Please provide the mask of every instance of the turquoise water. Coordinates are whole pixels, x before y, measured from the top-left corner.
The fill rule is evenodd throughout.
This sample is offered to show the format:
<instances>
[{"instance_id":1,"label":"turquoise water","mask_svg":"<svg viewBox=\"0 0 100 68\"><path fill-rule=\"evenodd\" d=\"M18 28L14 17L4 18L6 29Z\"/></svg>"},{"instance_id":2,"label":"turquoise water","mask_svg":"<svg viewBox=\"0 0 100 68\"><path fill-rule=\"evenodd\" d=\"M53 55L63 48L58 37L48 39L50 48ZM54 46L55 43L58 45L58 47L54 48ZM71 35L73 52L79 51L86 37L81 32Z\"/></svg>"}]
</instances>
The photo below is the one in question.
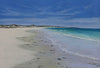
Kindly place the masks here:
<instances>
[{"instance_id":1,"label":"turquoise water","mask_svg":"<svg viewBox=\"0 0 100 68\"><path fill-rule=\"evenodd\" d=\"M76 28L46 28L60 33L61 33L67 36L70 36L78 38L83 39L94 41L100 42L100 29L90 29Z\"/></svg>"}]
</instances>

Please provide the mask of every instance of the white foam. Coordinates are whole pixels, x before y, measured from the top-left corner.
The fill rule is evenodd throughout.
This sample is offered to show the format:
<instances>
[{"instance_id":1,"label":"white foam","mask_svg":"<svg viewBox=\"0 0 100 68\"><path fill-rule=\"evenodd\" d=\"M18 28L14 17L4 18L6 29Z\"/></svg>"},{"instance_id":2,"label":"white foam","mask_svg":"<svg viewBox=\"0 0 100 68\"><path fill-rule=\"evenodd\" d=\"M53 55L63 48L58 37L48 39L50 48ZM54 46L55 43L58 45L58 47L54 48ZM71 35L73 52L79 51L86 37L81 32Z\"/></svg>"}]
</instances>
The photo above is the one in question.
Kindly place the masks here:
<instances>
[{"instance_id":1,"label":"white foam","mask_svg":"<svg viewBox=\"0 0 100 68\"><path fill-rule=\"evenodd\" d=\"M75 53L66 49L62 48L63 51L70 54L78 56L85 58L91 59L96 61L100 61L100 58L92 57L93 56L84 55L79 53ZM60 48L61 48L61 47L60 46Z\"/></svg>"},{"instance_id":2,"label":"white foam","mask_svg":"<svg viewBox=\"0 0 100 68\"><path fill-rule=\"evenodd\" d=\"M67 34L66 34L59 32L56 31L56 32L52 30L53 32L57 34L61 34L65 36L68 36L81 39L93 41L98 42L100 42L100 40L96 40L87 38L84 38L80 37Z\"/></svg>"},{"instance_id":3,"label":"white foam","mask_svg":"<svg viewBox=\"0 0 100 68\"><path fill-rule=\"evenodd\" d=\"M65 34L62 35L69 36L81 39L93 41L98 42L100 42L99 40L95 40L87 38L84 38L76 36Z\"/></svg>"}]
</instances>

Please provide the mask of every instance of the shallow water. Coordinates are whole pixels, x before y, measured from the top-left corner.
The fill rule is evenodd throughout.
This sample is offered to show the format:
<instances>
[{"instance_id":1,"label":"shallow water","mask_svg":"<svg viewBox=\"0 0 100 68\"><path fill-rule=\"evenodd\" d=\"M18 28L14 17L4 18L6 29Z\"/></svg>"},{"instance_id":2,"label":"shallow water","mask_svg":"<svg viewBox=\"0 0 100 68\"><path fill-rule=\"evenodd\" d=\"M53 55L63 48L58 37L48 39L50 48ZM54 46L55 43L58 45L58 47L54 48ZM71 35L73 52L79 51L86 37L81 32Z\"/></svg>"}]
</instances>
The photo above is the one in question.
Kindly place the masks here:
<instances>
[{"instance_id":1,"label":"shallow water","mask_svg":"<svg viewBox=\"0 0 100 68\"><path fill-rule=\"evenodd\" d=\"M45 30L49 31L46 33L49 33L49 38L50 36L52 40L53 38L53 40L59 47L60 48L67 53L71 54L85 58L88 58L94 60L99 60L100 62L100 52L99 54L100 50L100 44L99 39L100 41L100 37L99 33L100 35L100 30L98 29L73 29L59 28L48 28Z\"/></svg>"},{"instance_id":2,"label":"shallow water","mask_svg":"<svg viewBox=\"0 0 100 68\"><path fill-rule=\"evenodd\" d=\"M85 29L81 28L83 29L79 28L46 28L52 30L56 32L61 33L66 36L69 36L82 39L89 40L93 41L100 42L100 29Z\"/></svg>"}]
</instances>

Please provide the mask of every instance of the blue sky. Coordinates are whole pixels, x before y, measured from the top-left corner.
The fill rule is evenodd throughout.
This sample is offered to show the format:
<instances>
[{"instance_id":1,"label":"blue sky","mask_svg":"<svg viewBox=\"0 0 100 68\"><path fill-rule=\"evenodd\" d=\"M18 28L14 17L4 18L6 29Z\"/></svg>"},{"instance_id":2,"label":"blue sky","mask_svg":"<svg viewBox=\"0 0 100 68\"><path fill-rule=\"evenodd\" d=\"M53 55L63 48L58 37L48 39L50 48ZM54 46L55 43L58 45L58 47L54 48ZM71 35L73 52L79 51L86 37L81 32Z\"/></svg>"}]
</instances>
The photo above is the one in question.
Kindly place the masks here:
<instances>
[{"instance_id":1,"label":"blue sky","mask_svg":"<svg viewBox=\"0 0 100 68\"><path fill-rule=\"evenodd\" d=\"M44 25L51 25L58 26L75 27L80 27L84 28L82 27L91 28L100 28L100 0L0 0L0 24L22 24L27 25L27 24Z\"/></svg>"}]
</instances>

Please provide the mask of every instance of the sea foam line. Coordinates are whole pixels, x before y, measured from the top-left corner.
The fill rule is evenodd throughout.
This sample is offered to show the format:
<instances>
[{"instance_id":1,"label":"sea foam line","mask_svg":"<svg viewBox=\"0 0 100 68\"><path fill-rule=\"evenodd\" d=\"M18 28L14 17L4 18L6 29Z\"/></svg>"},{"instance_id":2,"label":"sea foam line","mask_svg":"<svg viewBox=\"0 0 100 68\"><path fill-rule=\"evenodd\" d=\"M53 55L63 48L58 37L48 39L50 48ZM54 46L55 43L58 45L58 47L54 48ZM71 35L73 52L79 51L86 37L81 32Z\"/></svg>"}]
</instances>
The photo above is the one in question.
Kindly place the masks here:
<instances>
[{"instance_id":1,"label":"sea foam line","mask_svg":"<svg viewBox=\"0 0 100 68\"><path fill-rule=\"evenodd\" d=\"M66 49L61 47L61 45L56 43L57 41L53 39L53 40L50 38L49 38L52 42L54 45L58 45L61 50L72 55L74 55L85 58L91 59L96 61L100 61L100 58L92 57L87 55L83 55L79 53L75 53Z\"/></svg>"},{"instance_id":2,"label":"sea foam line","mask_svg":"<svg viewBox=\"0 0 100 68\"><path fill-rule=\"evenodd\" d=\"M74 55L79 56L85 58L91 59L96 61L100 61L100 58L92 57L87 55L83 55L79 53L75 53L66 49L60 47L64 52Z\"/></svg>"},{"instance_id":3,"label":"sea foam line","mask_svg":"<svg viewBox=\"0 0 100 68\"><path fill-rule=\"evenodd\" d=\"M84 38L71 35L64 34L62 35L69 36L81 39L93 41L98 42L100 42L99 40L88 39Z\"/></svg>"}]
</instances>

